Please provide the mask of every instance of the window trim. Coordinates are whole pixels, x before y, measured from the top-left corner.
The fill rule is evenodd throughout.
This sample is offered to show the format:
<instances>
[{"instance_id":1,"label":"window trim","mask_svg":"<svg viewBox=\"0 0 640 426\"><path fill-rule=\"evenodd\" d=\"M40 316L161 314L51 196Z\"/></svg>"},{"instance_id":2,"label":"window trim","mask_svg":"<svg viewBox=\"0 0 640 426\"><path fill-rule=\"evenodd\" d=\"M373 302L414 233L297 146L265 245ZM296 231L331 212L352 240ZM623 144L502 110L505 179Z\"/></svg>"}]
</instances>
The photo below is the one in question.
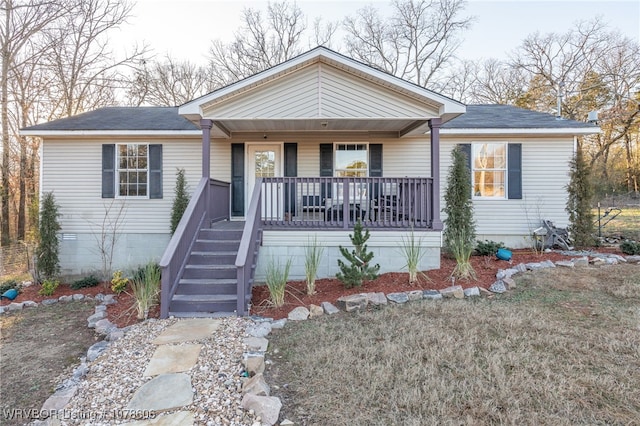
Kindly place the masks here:
<instances>
[{"instance_id":1,"label":"window trim","mask_svg":"<svg viewBox=\"0 0 640 426\"><path fill-rule=\"evenodd\" d=\"M143 143L135 142L119 142L115 144L115 164L114 183L115 187L114 196L115 199L135 199L139 200L150 199L150 149L150 143L148 142ZM147 148L147 163L146 172L147 176L146 183L146 196L136 195L120 195L120 181L119 177L121 171L130 170L128 169L121 169L119 159L120 159L119 152L119 147L123 145L134 145L139 146L144 144ZM135 169L138 171L142 169Z\"/></svg>"},{"instance_id":2,"label":"window trim","mask_svg":"<svg viewBox=\"0 0 640 426\"><path fill-rule=\"evenodd\" d=\"M337 177L338 170L336 162L337 158L338 146L341 145L364 145L366 149L365 148L366 163L367 161L366 177L370 177L371 166L370 161L370 150L369 145L371 144L367 141L360 141L362 142L354 141L347 142L333 142L333 150L332 155L333 153L332 163L333 171L332 176Z\"/></svg>"},{"instance_id":3,"label":"window trim","mask_svg":"<svg viewBox=\"0 0 640 426\"><path fill-rule=\"evenodd\" d=\"M472 194L471 195L473 200L498 200L500 201L509 199L509 141L471 141L470 157L471 190ZM482 170L495 172L496 171L502 171L504 175L504 192L503 196L489 196L475 195L475 170ZM503 168L481 169L475 169L475 146L486 144L499 144L504 146L505 163Z\"/></svg>"}]
</instances>

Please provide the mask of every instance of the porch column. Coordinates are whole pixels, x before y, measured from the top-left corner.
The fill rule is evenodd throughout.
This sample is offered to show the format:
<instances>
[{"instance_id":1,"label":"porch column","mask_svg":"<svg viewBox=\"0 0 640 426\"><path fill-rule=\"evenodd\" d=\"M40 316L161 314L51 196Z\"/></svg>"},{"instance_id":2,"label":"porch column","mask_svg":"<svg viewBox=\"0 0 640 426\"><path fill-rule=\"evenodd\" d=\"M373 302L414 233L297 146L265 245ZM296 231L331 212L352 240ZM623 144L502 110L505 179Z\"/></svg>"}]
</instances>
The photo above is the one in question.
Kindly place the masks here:
<instances>
[{"instance_id":1,"label":"porch column","mask_svg":"<svg viewBox=\"0 0 640 426\"><path fill-rule=\"evenodd\" d=\"M440 217L440 141L439 132L442 121L440 117L429 119L431 153L430 151L431 163L431 173L433 180L432 198L431 203L433 210L433 216L432 229L439 231L443 229L443 224Z\"/></svg>"},{"instance_id":2,"label":"porch column","mask_svg":"<svg viewBox=\"0 0 640 426\"><path fill-rule=\"evenodd\" d=\"M212 126L212 119L200 119L200 126L202 130L202 177L206 178L210 178L210 133Z\"/></svg>"}]
</instances>

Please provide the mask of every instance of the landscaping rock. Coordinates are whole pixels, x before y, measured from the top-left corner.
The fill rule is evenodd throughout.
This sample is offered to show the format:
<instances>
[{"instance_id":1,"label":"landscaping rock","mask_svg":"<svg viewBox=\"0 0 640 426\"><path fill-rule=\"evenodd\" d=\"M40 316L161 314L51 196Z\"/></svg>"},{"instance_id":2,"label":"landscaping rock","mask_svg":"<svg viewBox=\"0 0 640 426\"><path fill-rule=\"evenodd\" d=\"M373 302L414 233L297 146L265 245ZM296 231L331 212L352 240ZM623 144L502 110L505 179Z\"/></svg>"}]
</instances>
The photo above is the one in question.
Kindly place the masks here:
<instances>
[{"instance_id":1,"label":"landscaping rock","mask_svg":"<svg viewBox=\"0 0 640 426\"><path fill-rule=\"evenodd\" d=\"M244 343L246 346L248 351L255 351L266 352L268 347L269 342L266 338L260 337L248 337L244 339Z\"/></svg>"},{"instance_id":2,"label":"landscaping rock","mask_svg":"<svg viewBox=\"0 0 640 426\"><path fill-rule=\"evenodd\" d=\"M628 256L626 257L626 261L629 263L636 264L640 263L640 255L631 255L633 256Z\"/></svg>"},{"instance_id":3,"label":"landscaping rock","mask_svg":"<svg viewBox=\"0 0 640 426\"><path fill-rule=\"evenodd\" d=\"M337 307L347 312L351 312L355 310L358 310L366 308L368 301L366 297L361 294L357 294L355 295L343 296L337 299L336 303Z\"/></svg>"},{"instance_id":4,"label":"landscaping rock","mask_svg":"<svg viewBox=\"0 0 640 426\"><path fill-rule=\"evenodd\" d=\"M515 269L520 273L523 273L527 271L527 268L525 264L523 263L519 263L521 264L516 265Z\"/></svg>"},{"instance_id":5,"label":"landscaping rock","mask_svg":"<svg viewBox=\"0 0 640 426\"><path fill-rule=\"evenodd\" d=\"M423 299L434 300L441 300L443 297L441 293L437 290L424 290L423 293Z\"/></svg>"},{"instance_id":6,"label":"landscaping rock","mask_svg":"<svg viewBox=\"0 0 640 426\"><path fill-rule=\"evenodd\" d=\"M147 377L170 373L186 372L196 365L202 346L199 344L183 344L179 345L161 345L156 348L142 376Z\"/></svg>"},{"instance_id":7,"label":"landscaping rock","mask_svg":"<svg viewBox=\"0 0 640 426\"><path fill-rule=\"evenodd\" d=\"M131 400L127 406L127 410L141 410L162 411L185 406L191 404L193 400L193 391L190 376L184 373L175 373L173 374L163 374L147 382L135 392Z\"/></svg>"},{"instance_id":8,"label":"landscaping rock","mask_svg":"<svg viewBox=\"0 0 640 426\"><path fill-rule=\"evenodd\" d=\"M115 324L111 323L108 319L104 318L105 319L98 320L95 324L95 329L96 333L101 334L106 336L107 335L112 331L113 331L118 328Z\"/></svg>"},{"instance_id":9,"label":"landscaping rock","mask_svg":"<svg viewBox=\"0 0 640 426\"><path fill-rule=\"evenodd\" d=\"M387 303L387 299L384 293L380 292L370 292L372 293L367 293L363 294L367 299L368 304L374 305L375 306L386 305Z\"/></svg>"},{"instance_id":10,"label":"landscaping rock","mask_svg":"<svg viewBox=\"0 0 640 426\"><path fill-rule=\"evenodd\" d=\"M388 300L397 304L403 304L408 302L409 298L407 294L408 293L401 292L397 292L399 293L390 293L386 296Z\"/></svg>"},{"instance_id":11,"label":"landscaping rock","mask_svg":"<svg viewBox=\"0 0 640 426\"><path fill-rule=\"evenodd\" d=\"M317 305L311 304L309 308L309 317L312 318L318 317L324 315L324 311L323 308Z\"/></svg>"},{"instance_id":12,"label":"landscaping rock","mask_svg":"<svg viewBox=\"0 0 640 426\"><path fill-rule=\"evenodd\" d=\"M19 311L23 309L23 304L21 301L20 303L16 302L13 302L8 305L5 306L6 310L9 312L15 311Z\"/></svg>"},{"instance_id":13,"label":"landscaping rock","mask_svg":"<svg viewBox=\"0 0 640 426\"><path fill-rule=\"evenodd\" d=\"M516 289L516 284L515 280L510 277L507 277L502 280L508 290L511 290Z\"/></svg>"},{"instance_id":14,"label":"landscaping rock","mask_svg":"<svg viewBox=\"0 0 640 426\"><path fill-rule=\"evenodd\" d=\"M589 265L589 260L587 256L585 256L583 257L571 259L571 260L574 264L576 267L585 267Z\"/></svg>"},{"instance_id":15,"label":"landscaping rock","mask_svg":"<svg viewBox=\"0 0 640 426\"><path fill-rule=\"evenodd\" d=\"M256 323L269 322L273 322L273 318L265 317L258 315L252 315L248 317L254 322Z\"/></svg>"},{"instance_id":16,"label":"landscaping rock","mask_svg":"<svg viewBox=\"0 0 640 426\"><path fill-rule=\"evenodd\" d=\"M575 267L574 262L565 260L555 261L556 266L560 267L573 268Z\"/></svg>"},{"instance_id":17,"label":"landscaping rock","mask_svg":"<svg viewBox=\"0 0 640 426\"><path fill-rule=\"evenodd\" d=\"M113 294L108 294L107 296L106 294L102 302L105 305L109 305L117 303L117 302L115 299Z\"/></svg>"},{"instance_id":18,"label":"landscaping rock","mask_svg":"<svg viewBox=\"0 0 640 426\"><path fill-rule=\"evenodd\" d=\"M5 312L5 308L4 306L0 306L0 314L3 314Z\"/></svg>"},{"instance_id":19,"label":"landscaping rock","mask_svg":"<svg viewBox=\"0 0 640 426\"><path fill-rule=\"evenodd\" d=\"M61 296L58 298L59 302L72 302L73 300L73 296L71 295L63 295L65 296Z\"/></svg>"},{"instance_id":20,"label":"landscaping rock","mask_svg":"<svg viewBox=\"0 0 640 426\"><path fill-rule=\"evenodd\" d=\"M295 424L294 422L288 419L286 419L281 422L280 421L280 426L294 426Z\"/></svg>"},{"instance_id":21,"label":"landscaping rock","mask_svg":"<svg viewBox=\"0 0 640 426\"><path fill-rule=\"evenodd\" d=\"M106 312L107 308L107 306L105 305L96 305L94 309L95 313L102 312Z\"/></svg>"},{"instance_id":22,"label":"landscaping rock","mask_svg":"<svg viewBox=\"0 0 640 426\"><path fill-rule=\"evenodd\" d=\"M264 354L263 352L245 352L243 355L243 364L246 370L250 375L254 375L259 373L263 373L265 369Z\"/></svg>"},{"instance_id":23,"label":"landscaping rock","mask_svg":"<svg viewBox=\"0 0 640 426\"><path fill-rule=\"evenodd\" d=\"M49 306L58 303L58 300L56 299L46 299L41 301L41 304L45 306Z\"/></svg>"},{"instance_id":24,"label":"landscaping rock","mask_svg":"<svg viewBox=\"0 0 640 426\"><path fill-rule=\"evenodd\" d=\"M413 301L420 300L423 298L423 291L421 290L411 290L413 291L409 291L407 294L409 301Z\"/></svg>"},{"instance_id":25,"label":"landscaping rock","mask_svg":"<svg viewBox=\"0 0 640 426\"><path fill-rule=\"evenodd\" d=\"M95 328L98 321L102 320L103 319L107 317L106 311L99 311L87 318L89 328Z\"/></svg>"},{"instance_id":26,"label":"landscaping rock","mask_svg":"<svg viewBox=\"0 0 640 426\"><path fill-rule=\"evenodd\" d=\"M298 321L305 320L309 318L310 312L306 307L302 306L293 309L288 315L288 320L293 321Z\"/></svg>"},{"instance_id":27,"label":"landscaping rock","mask_svg":"<svg viewBox=\"0 0 640 426\"><path fill-rule=\"evenodd\" d=\"M491 292L499 294L503 293L507 291L505 284L502 280L498 280L491 285L489 289Z\"/></svg>"},{"instance_id":28,"label":"landscaping rock","mask_svg":"<svg viewBox=\"0 0 640 426\"><path fill-rule=\"evenodd\" d=\"M101 293L99 293L95 295L95 300L101 303L104 301L105 295Z\"/></svg>"},{"instance_id":29,"label":"landscaping rock","mask_svg":"<svg viewBox=\"0 0 640 426\"><path fill-rule=\"evenodd\" d=\"M549 261L548 259L541 262L540 263L543 268L555 268L555 264L550 260Z\"/></svg>"},{"instance_id":30,"label":"landscaping rock","mask_svg":"<svg viewBox=\"0 0 640 426\"><path fill-rule=\"evenodd\" d=\"M613 265L619 264L620 263L618 259L616 258L610 257L605 259L606 264Z\"/></svg>"},{"instance_id":31,"label":"landscaping rock","mask_svg":"<svg viewBox=\"0 0 640 426\"><path fill-rule=\"evenodd\" d=\"M242 393L244 394L248 393L259 396L270 396L270 388L261 372L252 377L244 383L242 389Z\"/></svg>"},{"instance_id":32,"label":"landscaping rock","mask_svg":"<svg viewBox=\"0 0 640 426\"><path fill-rule=\"evenodd\" d=\"M118 340L124 337L125 333L125 331L121 329L115 329L110 331L106 337L106 341L107 340L111 342Z\"/></svg>"},{"instance_id":33,"label":"landscaping rock","mask_svg":"<svg viewBox=\"0 0 640 426\"><path fill-rule=\"evenodd\" d=\"M451 286L444 289L440 290L440 292L444 298L450 298L463 299L464 297L464 293L463 288L459 285L455 285L457 286Z\"/></svg>"},{"instance_id":34,"label":"landscaping rock","mask_svg":"<svg viewBox=\"0 0 640 426\"><path fill-rule=\"evenodd\" d=\"M482 295L489 297L493 297L494 293L493 293L487 289L483 288L484 287L479 287L479 290Z\"/></svg>"},{"instance_id":35,"label":"landscaping rock","mask_svg":"<svg viewBox=\"0 0 640 426\"><path fill-rule=\"evenodd\" d=\"M267 322L260 322L262 323L253 324L247 327L247 334L251 336L258 337L265 337L271 332L272 328L271 323Z\"/></svg>"},{"instance_id":36,"label":"landscaping rock","mask_svg":"<svg viewBox=\"0 0 640 426\"><path fill-rule=\"evenodd\" d=\"M272 322L271 323L271 328L274 329L283 329L287 322L287 318L283 318Z\"/></svg>"},{"instance_id":37,"label":"landscaping rock","mask_svg":"<svg viewBox=\"0 0 640 426\"><path fill-rule=\"evenodd\" d=\"M339 313L340 311L337 307L332 304L332 303L326 301L321 303L321 306L326 314L331 315Z\"/></svg>"},{"instance_id":38,"label":"landscaping rock","mask_svg":"<svg viewBox=\"0 0 640 426\"><path fill-rule=\"evenodd\" d=\"M28 300L30 301L24 301L23 304L23 308L37 307L38 305L38 303L34 301Z\"/></svg>"},{"instance_id":39,"label":"landscaping rock","mask_svg":"<svg viewBox=\"0 0 640 426\"><path fill-rule=\"evenodd\" d=\"M541 269L544 267L540 264L542 263L535 262L531 262L533 263L528 263L526 264L526 268L529 270L536 270Z\"/></svg>"},{"instance_id":40,"label":"landscaping rock","mask_svg":"<svg viewBox=\"0 0 640 426\"><path fill-rule=\"evenodd\" d=\"M77 367L73 370L72 379L78 381L85 376L89 372L89 368L86 363L82 362L80 366Z\"/></svg>"},{"instance_id":41,"label":"landscaping rock","mask_svg":"<svg viewBox=\"0 0 640 426\"><path fill-rule=\"evenodd\" d=\"M75 294L71 296L74 301L80 301L84 299L86 297L82 294Z\"/></svg>"},{"instance_id":42,"label":"landscaping rock","mask_svg":"<svg viewBox=\"0 0 640 426\"><path fill-rule=\"evenodd\" d=\"M87 354L87 359L90 363L91 362L95 361L107 348L109 344L109 342L103 340L98 342L94 344L88 349Z\"/></svg>"},{"instance_id":43,"label":"landscaping rock","mask_svg":"<svg viewBox=\"0 0 640 426\"><path fill-rule=\"evenodd\" d=\"M480 295L480 291L478 287L477 286L475 287L468 288L463 290L465 298L466 297L479 297Z\"/></svg>"},{"instance_id":44,"label":"landscaping rock","mask_svg":"<svg viewBox=\"0 0 640 426\"><path fill-rule=\"evenodd\" d=\"M65 408L71 399L77 392L79 386L71 386L57 391L46 400L42 406L41 411L46 411L51 412L61 410Z\"/></svg>"},{"instance_id":45,"label":"landscaping rock","mask_svg":"<svg viewBox=\"0 0 640 426\"><path fill-rule=\"evenodd\" d=\"M248 393L243 396L241 406L246 410L253 410L255 414L261 418L263 425L273 426L277 422L282 404L279 398L275 397L253 395Z\"/></svg>"},{"instance_id":46,"label":"landscaping rock","mask_svg":"<svg viewBox=\"0 0 640 426\"><path fill-rule=\"evenodd\" d=\"M590 260L590 264L591 264L595 266L601 266L607 263L606 260L607 259L599 258L592 258L594 259Z\"/></svg>"}]
</instances>

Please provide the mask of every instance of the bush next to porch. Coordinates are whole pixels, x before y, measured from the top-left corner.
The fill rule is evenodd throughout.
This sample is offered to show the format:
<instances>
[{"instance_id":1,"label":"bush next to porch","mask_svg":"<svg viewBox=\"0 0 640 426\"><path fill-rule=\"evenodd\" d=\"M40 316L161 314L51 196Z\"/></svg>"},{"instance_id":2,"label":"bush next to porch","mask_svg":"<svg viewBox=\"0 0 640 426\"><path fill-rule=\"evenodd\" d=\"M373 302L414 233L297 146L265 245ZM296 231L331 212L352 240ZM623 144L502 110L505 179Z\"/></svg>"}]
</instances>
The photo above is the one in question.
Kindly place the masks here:
<instances>
[{"instance_id":1,"label":"bush next to porch","mask_svg":"<svg viewBox=\"0 0 640 426\"><path fill-rule=\"evenodd\" d=\"M338 246L342 256L350 263L347 264L338 258L338 264L341 271L335 275L344 284L345 288L360 287L364 280L372 280L377 278L380 265L371 266L371 261L374 256L373 252L368 252L366 242L370 236L369 230L365 228L363 234L363 227L360 221L355 224L353 234L349 235L354 248L351 252L342 246Z\"/></svg>"}]
</instances>

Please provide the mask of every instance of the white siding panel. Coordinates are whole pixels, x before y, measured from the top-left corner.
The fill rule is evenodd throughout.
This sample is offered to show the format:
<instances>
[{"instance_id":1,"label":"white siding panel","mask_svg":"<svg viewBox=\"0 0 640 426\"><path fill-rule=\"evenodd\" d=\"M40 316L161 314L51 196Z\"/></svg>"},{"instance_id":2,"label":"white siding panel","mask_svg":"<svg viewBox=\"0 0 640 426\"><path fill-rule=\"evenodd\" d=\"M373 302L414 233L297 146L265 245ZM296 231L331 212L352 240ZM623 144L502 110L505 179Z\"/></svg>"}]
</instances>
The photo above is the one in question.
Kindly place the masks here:
<instances>
[{"instance_id":1,"label":"white siding panel","mask_svg":"<svg viewBox=\"0 0 640 426\"><path fill-rule=\"evenodd\" d=\"M119 231L123 233L168 233L171 207L173 196L177 168L184 168L190 192L194 189L201 175L201 144L199 140L178 140L156 139L130 140L47 140L43 143L43 161L42 192L53 191L61 213L60 221L62 233L89 233L99 235L108 210L110 220L114 221L121 210ZM163 199L101 199L102 143L136 143L161 143L163 147Z\"/></svg>"},{"instance_id":2,"label":"white siding panel","mask_svg":"<svg viewBox=\"0 0 640 426\"><path fill-rule=\"evenodd\" d=\"M568 173L570 160L573 154L573 140L569 137L553 139L547 138L512 139L496 138L490 140L522 144L522 182L523 198L519 200L473 200L478 239L489 239L504 241L511 241L511 245L515 247L525 247L528 243L525 238L531 234L532 230L539 227L543 219L552 220L556 226L566 227L568 223L568 217L565 211L566 199L566 186L569 181ZM449 167L451 163L451 151L457 143L469 143L477 141L476 139L449 139L442 142L441 161L441 194L444 194Z\"/></svg>"}]
</instances>

